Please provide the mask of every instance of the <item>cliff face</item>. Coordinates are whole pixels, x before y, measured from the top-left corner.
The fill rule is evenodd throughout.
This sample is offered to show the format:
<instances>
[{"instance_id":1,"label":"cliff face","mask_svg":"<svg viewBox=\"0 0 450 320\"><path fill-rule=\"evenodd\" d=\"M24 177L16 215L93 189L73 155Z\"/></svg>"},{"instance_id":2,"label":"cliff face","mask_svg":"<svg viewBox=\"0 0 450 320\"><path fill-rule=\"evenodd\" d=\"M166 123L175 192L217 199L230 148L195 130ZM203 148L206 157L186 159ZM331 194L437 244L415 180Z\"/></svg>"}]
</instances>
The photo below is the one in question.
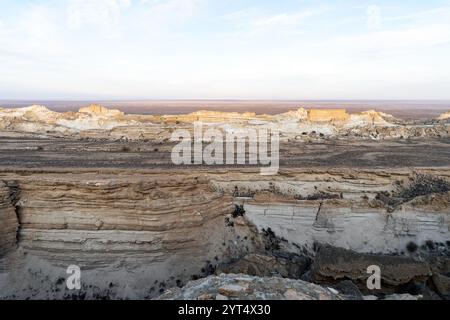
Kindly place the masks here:
<instances>
[{"instance_id":1,"label":"cliff face","mask_svg":"<svg viewBox=\"0 0 450 320\"><path fill-rule=\"evenodd\" d=\"M16 248L16 238L18 227L18 222L14 205L13 204L12 194L12 190L2 182L0 182L0 259L7 253L11 251Z\"/></svg>"},{"instance_id":2,"label":"cliff face","mask_svg":"<svg viewBox=\"0 0 450 320\"><path fill-rule=\"evenodd\" d=\"M20 223L19 242L21 247L58 264L67 265L72 261L86 268L104 267L123 259L134 265L165 263L176 258L181 260L173 266L174 270L196 265L192 273L198 272L208 259L212 261L215 256L224 254L221 245L223 241L213 241L211 239L226 238L223 220L233 209L232 199L209 190L208 181L200 176L177 176L168 174L139 177L128 176L121 179L115 179L111 176L100 176L82 175L74 176L69 183L60 176L42 176L21 180L21 196L18 205L20 209Z\"/></svg>"},{"instance_id":3,"label":"cliff face","mask_svg":"<svg viewBox=\"0 0 450 320\"><path fill-rule=\"evenodd\" d=\"M325 172L317 170L306 171L296 170L284 172L284 176L267 180L248 177L249 180L214 181L218 190L222 190L226 193L235 188L239 190L238 194L252 197L235 200L242 204L246 214L246 218L260 230L271 229L276 235L293 243L304 246L313 251L314 243L323 243L337 246L363 253L374 252L400 254L407 252L408 243L413 242L422 245L428 241L443 244L450 240L450 218L446 210L450 201L450 193L444 190L443 194L420 196L412 200L405 200L392 208L379 199L381 193L395 193L399 186L407 186L414 175L412 170L330 170ZM448 178L450 173L447 169L436 169L423 172ZM396 199L392 202L403 200Z\"/></svg>"},{"instance_id":4,"label":"cliff face","mask_svg":"<svg viewBox=\"0 0 450 320\"><path fill-rule=\"evenodd\" d=\"M57 174L35 173L27 177L16 176L20 191L17 207L20 228L17 234L19 250L11 253L4 262L10 267L10 276L6 284L0 283L0 296L16 295L23 290L24 297L30 296L30 291L25 287L37 285L43 279L39 276L31 277L26 281L15 281L30 270L52 280L45 280L46 285L56 283L59 277L66 278L65 271L69 265L78 265L83 271L83 280L86 286L101 282L98 286L104 289L108 287L109 282L114 282L122 295L127 285L142 287L142 291L137 290L138 297L155 296L163 289L185 283L193 277L197 278L209 274L213 265L241 256L256 245L255 241L244 237L250 233L248 226L227 228L225 220L234 210L232 197L218 193L210 188L208 179L200 174L177 175L173 174L118 174L73 173ZM11 249L16 241L17 222L14 208L5 203L0 212L2 232L0 239L2 249ZM55 297L50 288L44 285L38 297L44 298ZM9 191L5 187L4 192L5 198ZM4 176L6 182L13 176ZM106 284L104 279L112 279Z\"/></svg>"},{"instance_id":5,"label":"cliff face","mask_svg":"<svg viewBox=\"0 0 450 320\"><path fill-rule=\"evenodd\" d=\"M314 122L345 122L349 120L350 119L350 115L343 109L317 109L313 110L309 110L308 113L308 120Z\"/></svg>"},{"instance_id":6,"label":"cliff face","mask_svg":"<svg viewBox=\"0 0 450 320\"><path fill-rule=\"evenodd\" d=\"M121 117L125 115L124 113L119 110L109 109L102 106L93 104L87 107L81 108L78 113L85 113L95 115L99 115L113 117Z\"/></svg>"},{"instance_id":7,"label":"cliff face","mask_svg":"<svg viewBox=\"0 0 450 320\"><path fill-rule=\"evenodd\" d=\"M70 173L70 182L67 178L68 173L1 174L0 178L9 183L14 180L20 192L16 204L20 228L18 239L21 247L64 265L74 259L89 267L104 266L122 257L132 260L146 259L153 262L166 259L169 252L189 255L193 259L205 261L225 252L212 245L211 250L204 249L206 237L217 240L226 237L225 218L235 211L235 204L244 206L246 219L260 230L270 228L277 234L298 244L311 246L317 240L323 243L332 243L360 252L400 252L411 239L421 244L427 240L445 243L449 238L450 219L445 210L450 202L446 194L418 197L391 209L376 198L383 192L392 192L400 184L406 184L413 175L411 170L352 170L342 169L330 171L289 169L273 177L263 177L249 172L225 171L221 174L206 170L187 173L169 173L141 171L135 174L119 170L116 174L84 172ZM11 202L11 186L2 183L2 236L4 248L15 243L17 224L15 209ZM440 168L439 176L450 176L450 172ZM429 169L430 175L437 171Z\"/></svg>"},{"instance_id":8,"label":"cliff face","mask_svg":"<svg viewBox=\"0 0 450 320\"><path fill-rule=\"evenodd\" d=\"M374 252L401 254L406 252L408 243L413 242L422 245L428 241L445 244L449 239L450 218L448 214L431 206L425 206L420 209L410 205L406 205L392 213L386 213L385 208L372 208L369 204L359 203L353 203L343 200L325 200L319 203L312 201L294 204L287 204L283 202L257 203L249 203L244 206L249 220L256 224L260 230L271 228L275 234L291 242L304 245L312 250L315 243L323 243L367 253Z\"/></svg>"},{"instance_id":9,"label":"cliff face","mask_svg":"<svg viewBox=\"0 0 450 320\"><path fill-rule=\"evenodd\" d=\"M414 172L407 170L353 170L343 169L330 171L289 169L274 177L262 177L253 172L225 171L221 173L202 169L166 174L157 170L141 170L137 173L126 170L104 171L27 171L1 172L0 177L3 182L0 214L2 230L1 248L9 251L10 280L0 291L5 298L22 290L25 298L29 293L29 289L16 287L22 283L33 286L43 286L41 281L52 284L65 277L65 269L72 264L82 267L84 284L104 288L113 282L115 298L126 294L126 285L132 285L138 297L153 296L166 289L209 274L220 264L234 260L267 247L265 240L284 239L286 246L295 253L300 249L312 252L316 242L331 244L361 252L403 253L411 240L421 246L424 242L445 243L450 240L450 221L447 213L449 201L447 195L419 198L404 204L392 211L375 199L380 192L394 190L397 184L408 181ZM40 298L61 297L49 287L35 296ZM10 200L12 184L15 188L18 219ZM440 176L450 176L450 171L439 169ZM18 224L18 250L14 252ZM26 281L16 281L25 274L29 275ZM235 209L242 205L243 213Z\"/></svg>"}]
</instances>

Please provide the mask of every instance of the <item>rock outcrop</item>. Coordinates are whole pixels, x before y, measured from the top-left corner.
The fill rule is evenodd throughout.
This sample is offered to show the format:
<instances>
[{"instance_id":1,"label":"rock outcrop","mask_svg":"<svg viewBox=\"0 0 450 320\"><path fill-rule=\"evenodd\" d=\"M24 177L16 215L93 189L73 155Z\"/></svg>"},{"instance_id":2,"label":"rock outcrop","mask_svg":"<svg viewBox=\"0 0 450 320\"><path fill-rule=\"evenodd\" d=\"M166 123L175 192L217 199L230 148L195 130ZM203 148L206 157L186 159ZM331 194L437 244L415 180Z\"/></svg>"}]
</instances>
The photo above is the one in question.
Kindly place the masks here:
<instances>
[{"instance_id":1,"label":"rock outcrop","mask_svg":"<svg viewBox=\"0 0 450 320\"><path fill-rule=\"evenodd\" d=\"M251 197L240 200L246 213L245 217L261 231L270 229L279 237L285 239L289 242L305 246L311 250L317 242L341 247L363 253L378 253L401 254L409 253L407 247L411 241L421 246L429 242L440 244L445 248L450 238L450 217L447 213L449 193L439 193L421 196L405 202L393 209L377 199L382 192L393 192L402 184L406 186L415 175L412 171L398 170L380 171L376 170L328 171L324 174L313 170L306 173L286 171L283 178L273 178L269 181L261 178L248 177L249 181L238 181L235 177L231 182L224 179L214 181L216 188L232 194L236 186L241 195L251 195ZM439 168L439 176L448 178L448 171Z\"/></svg>"},{"instance_id":2,"label":"rock outcrop","mask_svg":"<svg viewBox=\"0 0 450 320\"><path fill-rule=\"evenodd\" d=\"M12 190L0 180L0 260L4 254L13 250L16 246L16 239L18 228L18 222L15 208L13 204L12 194Z\"/></svg>"},{"instance_id":3,"label":"rock outcrop","mask_svg":"<svg viewBox=\"0 0 450 320\"><path fill-rule=\"evenodd\" d=\"M85 285L95 285L99 274L103 274L102 280L122 271L119 277L123 281L116 286L124 289L127 282L146 287L148 291L140 292L140 297L157 295L164 288L185 283L190 279L203 277L214 272L217 265L241 257L258 245L257 239L251 237L251 227L244 225L231 228L226 225L226 217L232 214L234 207L231 195L222 195L210 188L209 180L202 174L126 174L121 176L116 174L81 173L36 174L18 179L21 191L16 204L19 215L18 224L14 208L9 200L9 189L2 186L2 205L0 209L0 247L2 251L12 248L16 243L16 233L19 222L17 261L27 261L33 257L43 262L31 262L25 266L12 264L10 278L3 288L0 282L0 296L22 293L24 298L28 297L30 283L15 280L31 269L38 279L30 278L30 282L42 287L42 296L35 296L46 299L52 297L51 286L54 275L64 276L65 268L74 264L82 268ZM141 280L132 277L137 273L143 274ZM107 288L109 282L97 285ZM67 181L67 174L72 177Z\"/></svg>"},{"instance_id":4,"label":"rock outcrop","mask_svg":"<svg viewBox=\"0 0 450 320\"><path fill-rule=\"evenodd\" d=\"M151 139L156 140L168 141L174 129L182 129L191 130L194 122L201 121L211 127L227 132L242 129L276 129L280 131L282 141L296 140L301 141L321 141L326 138L330 139L348 137L360 139L396 139L422 137L445 137L450 135L449 125L438 121L432 123L422 122L410 123L404 122L386 114L372 110L365 112L350 114L344 109L317 109L307 110L303 108L277 115L259 115L252 113L201 111L183 115L127 115L119 110L108 109L99 105L92 105L81 109L77 112L70 112L60 113L51 111L42 106L14 109L0 109L0 135L27 135L61 137L83 137L112 139L123 138L133 140Z\"/></svg>"},{"instance_id":5,"label":"rock outcrop","mask_svg":"<svg viewBox=\"0 0 450 320\"><path fill-rule=\"evenodd\" d=\"M368 268L375 265L381 269L381 280L382 286L380 292L386 293L390 290L395 290L398 286L407 284L412 282L421 283L425 283L432 274L429 264L404 257L381 255L360 254L347 250L326 245L320 247L318 252L315 257L311 272L313 281L317 283L329 283L335 281L351 280L358 285L361 290L367 291Z\"/></svg>"},{"instance_id":6,"label":"rock outcrop","mask_svg":"<svg viewBox=\"0 0 450 320\"><path fill-rule=\"evenodd\" d=\"M207 240L208 236L226 238L223 220L225 215L232 212L233 208L231 197L225 197L209 190L207 180L199 176L152 175L140 178L129 176L120 180L116 177L105 175L87 176L73 176L70 182L61 180L62 176L34 176L21 182L21 195L18 204L20 211L20 228L19 237L21 248L61 265L69 265L71 261L77 261L81 267L92 268L104 267L122 259L128 260L130 265L152 265L166 263L176 257L182 258L185 264L174 264L184 269L192 265L191 274L199 273L206 261L213 261L215 256L223 256L222 241ZM206 242L212 244L210 249L205 247ZM185 261L191 259L192 263Z\"/></svg>"},{"instance_id":7,"label":"rock outcrop","mask_svg":"<svg viewBox=\"0 0 450 320\"><path fill-rule=\"evenodd\" d=\"M299 280L284 279L275 277L269 278L252 277L244 274L230 275L222 274L218 276L212 276L196 281L190 282L183 288L174 288L167 291L157 299L162 300L344 300L344 298L335 291Z\"/></svg>"},{"instance_id":8,"label":"rock outcrop","mask_svg":"<svg viewBox=\"0 0 450 320\"><path fill-rule=\"evenodd\" d=\"M350 116L345 109L314 109L308 111L308 120L312 122L345 122L349 120Z\"/></svg>"},{"instance_id":9,"label":"rock outcrop","mask_svg":"<svg viewBox=\"0 0 450 320\"><path fill-rule=\"evenodd\" d=\"M2 226L7 226L2 233L2 248L13 249L16 244L16 231L19 224L17 258L12 260L10 280L0 291L6 298L15 295L25 298L30 295L30 283L36 286L33 292L39 291L35 298L65 297L66 291L52 292L59 277L64 277L67 266L75 264L82 268L84 285L98 287L100 292L115 298L123 297L126 284L136 288L137 297L155 297L162 290L213 274L220 265L228 266L228 272L246 272L257 275L296 278L302 276L307 267L305 260L296 260L289 256L277 254L283 250L292 253L313 255L316 242L334 244L363 253L373 251L388 253L407 254L408 243L414 241L419 246L428 242L440 248L438 244L450 241L447 202L437 199L446 195L433 196L435 200L406 203L397 211L389 213L382 203L376 203L376 195L383 190L393 190L398 182L409 180L413 173L407 170L358 170L338 169L326 171L289 169L274 177L262 177L250 171L197 169L168 172L160 169L135 170L121 169L16 169L0 171L0 178L4 181L1 214ZM358 261L342 266L352 257L345 250L343 263L320 258L319 275L324 279L338 282L350 278L357 282L361 269L352 272L351 265L358 267ZM394 271L386 273L387 283L393 286L429 275L419 263L410 271L399 271L401 259L387 258L386 265ZM18 281L26 270L32 270L27 281ZM441 176L450 175L446 170L439 169ZM114 284L114 291L108 288L110 281ZM23 265L13 261L30 261ZM443 266L439 274L447 274ZM367 258L364 263L376 262ZM243 206L238 212L235 205ZM15 194L13 204L10 195Z\"/></svg>"},{"instance_id":10,"label":"rock outcrop","mask_svg":"<svg viewBox=\"0 0 450 320\"><path fill-rule=\"evenodd\" d=\"M81 108L78 113L85 113L93 115L100 115L108 117L121 117L125 115L124 113L119 110L111 109L106 108L100 105L99 105L94 104L87 107Z\"/></svg>"},{"instance_id":11,"label":"rock outcrop","mask_svg":"<svg viewBox=\"0 0 450 320\"><path fill-rule=\"evenodd\" d=\"M447 300L450 300L450 276L448 276L440 274L434 274L432 278L432 282L433 284L440 296Z\"/></svg>"},{"instance_id":12,"label":"rock outcrop","mask_svg":"<svg viewBox=\"0 0 450 320\"><path fill-rule=\"evenodd\" d=\"M438 120L446 120L450 119L450 111L446 112L442 114L438 117Z\"/></svg>"}]
</instances>

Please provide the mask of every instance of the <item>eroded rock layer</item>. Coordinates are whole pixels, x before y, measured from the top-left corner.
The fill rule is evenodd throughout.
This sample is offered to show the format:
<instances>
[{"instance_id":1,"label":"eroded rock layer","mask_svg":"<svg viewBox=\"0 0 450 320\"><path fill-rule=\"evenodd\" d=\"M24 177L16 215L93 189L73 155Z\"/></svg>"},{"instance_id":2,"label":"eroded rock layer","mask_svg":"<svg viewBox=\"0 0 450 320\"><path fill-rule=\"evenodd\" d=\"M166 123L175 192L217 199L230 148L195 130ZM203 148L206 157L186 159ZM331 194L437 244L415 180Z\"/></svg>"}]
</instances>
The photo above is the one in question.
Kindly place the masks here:
<instances>
[{"instance_id":1,"label":"eroded rock layer","mask_svg":"<svg viewBox=\"0 0 450 320\"><path fill-rule=\"evenodd\" d=\"M10 188L4 183L0 181L0 260L4 254L12 250L16 247L16 238L18 227L18 222Z\"/></svg>"},{"instance_id":2,"label":"eroded rock layer","mask_svg":"<svg viewBox=\"0 0 450 320\"><path fill-rule=\"evenodd\" d=\"M35 250L39 248L42 241L46 248L53 240L73 237L72 246L82 245L102 251L100 242L95 245L95 235L103 234L99 238L107 237L112 232L128 233L142 239L135 242L138 247L144 239L151 239L165 248L182 243L186 250L189 239L179 242L178 237L186 238L190 230L233 212L233 202L243 201L247 219L258 225L264 226L264 220L274 231L279 227L295 228L308 227L311 231L323 229L328 234L339 234L345 228L351 228L353 220L361 231L347 234L364 234L363 225L372 228L377 220L384 226L379 228L395 231L393 238L423 233L423 237L448 233L448 215L445 211L448 204L448 196L442 195L415 199L390 212L375 198L380 192L391 191L400 183L405 183L414 174L412 170L362 170L358 171L336 170L325 172L310 170L290 170L281 171L279 176L265 177L249 172L228 171L221 174L205 170L191 173L179 172L171 174L144 171L140 173L94 174L88 171L84 173L2 173L0 177L5 181L16 181L20 189L20 197L17 203L21 228L19 238L22 246ZM15 212L8 199L9 188L3 185L6 212ZM87 242L77 241L77 233L82 231L90 235ZM412 224L414 219L422 221L420 230ZM439 168L440 177L450 173ZM435 170L422 170L433 174Z\"/></svg>"},{"instance_id":3,"label":"eroded rock layer","mask_svg":"<svg viewBox=\"0 0 450 320\"><path fill-rule=\"evenodd\" d=\"M125 169L107 169L47 170L25 169L3 170L0 174L2 196L1 219L2 233L1 248L10 252L3 260L8 262L9 272L1 292L3 297L65 298L66 290L52 286L56 283L64 287L65 271L69 265L79 265L83 271L83 285L98 287L98 295L106 294L112 298L128 297L127 286L132 286L136 298L153 297L170 287L184 285L187 281L213 274L218 267L255 253L272 253L281 247L295 254L314 255L316 243L329 244L363 253L390 253L415 256L409 248L411 242L419 246L430 243L438 249L450 243L449 192L440 192L403 199L396 197L396 190L410 185L419 172L425 176L435 176L445 180L450 174L446 168L398 169L311 169L283 168L277 176L260 176L257 169L234 170L230 169L211 170L199 167L194 170L174 169L169 173L162 169L133 170ZM280 255L275 258L259 256L268 261L271 267L263 270L266 276L274 270L281 275L299 277L305 268L292 268L288 263L293 256ZM235 266L235 270L247 270L252 259ZM45 290L34 289L31 294L29 288L45 288L42 282L52 284ZM91 294L83 298L97 298ZM22 283L27 288L17 288ZM28 281L17 281L26 277Z\"/></svg>"},{"instance_id":4,"label":"eroded rock layer","mask_svg":"<svg viewBox=\"0 0 450 320\"><path fill-rule=\"evenodd\" d=\"M223 226L224 217L233 211L232 197L220 194L210 188L208 179L199 175L172 175L156 174L124 176L118 179L107 175L73 175L70 182L62 180L60 175L46 176L34 176L23 179L21 183L20 213L19 217L21 226L19 236L20 245L23 249L62 265L68 265L72 262L87 268L106 267L118 261L125 261L130 266L166 264L170 262L174 272L192 268L191 274L198 272L207 261L213 261L216 256L226 256L222 243L227 241L226 230Z\"/></svg>"}]
</instances>

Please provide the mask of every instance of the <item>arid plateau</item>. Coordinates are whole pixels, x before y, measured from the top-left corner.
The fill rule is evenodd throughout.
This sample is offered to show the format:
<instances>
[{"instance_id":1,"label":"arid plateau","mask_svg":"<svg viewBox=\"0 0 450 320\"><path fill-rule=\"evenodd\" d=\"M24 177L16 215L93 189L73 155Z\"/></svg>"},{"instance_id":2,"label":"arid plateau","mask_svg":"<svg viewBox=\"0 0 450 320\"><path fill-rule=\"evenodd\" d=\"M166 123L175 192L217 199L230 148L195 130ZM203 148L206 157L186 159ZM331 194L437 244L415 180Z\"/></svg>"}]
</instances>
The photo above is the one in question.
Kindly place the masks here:
<instances>
[{"instance_id":1,"label":"arid plateau","mask_svg":"<svg viewBox=\"0 0 450 320\"><path fill-rule=\"evenodd\" d=\"M355 113L340 109L298 109L275 115L248 113L202 111L179 115L136 115L92 104L75 112L54 112L42 106L0 110L0 299L299 299L449 299L450 293L450 112L434 119L406 120L373 110ZM170 138L175 130L193 131L195 122L202 122L204 126L227 132L250 128L274 130L280 133L279 170L275 175L262 175L256 165L173 165L170 155L176 143ZM80 266L82 289L73 291L66 288L67 268L72 265ZM381 267L381 289L372 290L367 287L367 268L374 265Z\"/></svg>"}]
</instances>

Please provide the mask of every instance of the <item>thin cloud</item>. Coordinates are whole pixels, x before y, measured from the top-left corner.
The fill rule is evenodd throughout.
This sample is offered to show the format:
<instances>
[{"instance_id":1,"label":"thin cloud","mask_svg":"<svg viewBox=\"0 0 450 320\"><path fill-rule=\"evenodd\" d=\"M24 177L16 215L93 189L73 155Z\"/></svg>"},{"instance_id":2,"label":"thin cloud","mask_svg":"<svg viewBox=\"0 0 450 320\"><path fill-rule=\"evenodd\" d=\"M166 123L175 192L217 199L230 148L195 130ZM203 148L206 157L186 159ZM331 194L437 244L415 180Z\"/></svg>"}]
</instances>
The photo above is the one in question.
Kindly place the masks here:
<instances>
[{"instance_id":1,"label":"thin cloud","mask_svg":"<svg viewBox=\"0 0 450 320\"><path fill-rule=\"evenodd\" d=\"M382 15L380 6L372 5L367 8L367 28L372 31L381 29L382 21Z\"/></svg>"},{"instance_id":2,"label":"thin cloud","mask_svg":"<svg viewBox=\"0 0 450 320\"><path fill-rule=\"evenodd\" d=\"M409 14L392 16L388 16L384 17L385 21L393 22L397 22L414 21L426 19L432 21L438 19L450 19L450 7L439 7L441 8L436 8L425 10L414 12Z\"/></svg>"},{"instance_id":3,"label":"thin cloud","mask_svg":"<svg viewBox=\"0 0 450 320\"><path fill-rule=\"evenodd\" d=\"M98 27L108 28L119 23L123 11L129 8L132 4L131 0L71 0L67 8L67 26L71 29L78 30L87 25L92 25Z\"/></svg>"},{"instance_id":4,"label":"thin cloud","mask_svg":"<svg viewBox=\"0 0 450 320\"><path fill-rule=\"evenodd\" d=\"M247 8L239 2L225 4L207 0L71 0L59 1L41 0L28 2L8 2L0 15L0 61L2 68L0 82L3 92L66 93L72 96L77 92L89 95L99 94L132 97L237 97L242 96L263 97L268 94L282 98L334 96L341 94L349 98L370 96L371 90L380 91L380 97L403 97L399 92L412 92L418 97L448 97L450 66L450 11L445 8L433 8L430 4L420 5L420 10L399 2L397 6L380 6L380 15L375 11L367 12L368 6L330 6L320 0L304 7L299 0L291 5L261 2L255 7ZM370 17L374 23L374 28L366 26Z\"/></svg>"},{"instance_id":5,"label":"thin cloud","mask_svg":"<svg viewBox=\"0 0 450 320\"><path fill-rule=\"evenodd\" d=\"M274 14L266 14L263 10L256 8L251 8L234 12L223 17L225 20L231 22L235 29L237 29L236 35L245 38L249 38L260 35L264 35L271 32L279 33L296 34L302 33L301 29L302 25L312 18L321 14L328 10L327 8L321 7L319 8L302 10L291 13L286 12Z\"/></svg>"},{"instance_id":6,"label":"thin cloud","mask_svg":"<svg viewBox=\"0 0 450 320\"><path fill-rule=\"evenodd\" d=\"M444 45L450 43L450 24L436 24L432 25L427 25L408 28L404 28L392 30L386 30L374 32L367 34L360 34L349 36L342 36L335 39L325 44L328 46L339 48L344 48L344 50L352 50L362 52L371 52L374 54L386 53L395 50L411 50L419 48L423 48Z\"/></svg>"},{"instance_id":7,"label":"thin cloud","mask_svg":"<svg viewBox=\"0 0 450 320\"><path fill-rule=\"evenodd\" d=\"M266 27L289 26L295 26L307 19L319 13L315 11L303 11L292 14L288 14L286 13L274 15L255 20L252 24L253 26L258 28L261 27Z\"/></svg>"}]
</instances>

